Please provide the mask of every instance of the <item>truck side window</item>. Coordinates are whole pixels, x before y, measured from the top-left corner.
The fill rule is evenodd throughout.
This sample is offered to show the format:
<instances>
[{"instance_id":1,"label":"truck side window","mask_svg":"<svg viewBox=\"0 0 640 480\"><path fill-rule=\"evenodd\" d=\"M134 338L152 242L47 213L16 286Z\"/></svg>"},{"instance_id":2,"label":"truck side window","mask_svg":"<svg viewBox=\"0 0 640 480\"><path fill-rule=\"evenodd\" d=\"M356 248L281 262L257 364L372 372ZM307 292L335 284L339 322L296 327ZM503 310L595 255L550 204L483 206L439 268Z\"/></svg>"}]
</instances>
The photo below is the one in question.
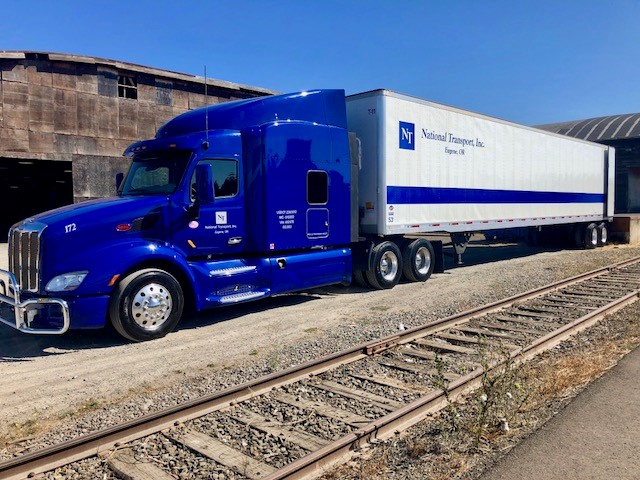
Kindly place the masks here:
<instances>
[{"instance_id":1,"label":"truck side window","mask_svg":"<svg viewBox=\"0 0 640 480\"><path fill-rule=\"evenodd\" d=\"M200 164L207 163L212 165L214 189L215 198L228 198L237 195L238 191L238 162L235 160L219 159L207 159L199 162ZM191 179L191 195L193 201L195 198L195 171Z\"/></svg>"},{"instance_id":2,"label":"truck side window","mask_svg":"<svg viewBox=\"0 0 640 480\"><path fill-rule=\"evenodd\" d=\"M307 172L307 202L311 205L324 205L328 203L328 175L326 171L319 171L311 170Z\"/></svg>"}]
</instances>

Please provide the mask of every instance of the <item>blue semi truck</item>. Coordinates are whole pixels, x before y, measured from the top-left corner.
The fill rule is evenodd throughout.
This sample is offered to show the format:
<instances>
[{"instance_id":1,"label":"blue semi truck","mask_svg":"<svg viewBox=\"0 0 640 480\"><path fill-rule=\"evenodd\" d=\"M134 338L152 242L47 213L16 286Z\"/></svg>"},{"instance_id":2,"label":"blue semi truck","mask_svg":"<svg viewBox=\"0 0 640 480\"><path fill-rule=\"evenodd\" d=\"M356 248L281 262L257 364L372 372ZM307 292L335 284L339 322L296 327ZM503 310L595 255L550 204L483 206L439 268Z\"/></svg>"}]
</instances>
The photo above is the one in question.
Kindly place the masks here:
<instances>
[{"instance_id":1,"label":"blue semi truck","mask_svg":"<svg viewBox=\"0 0 640 480\"><path fill-rule=\"evenodd\" d=\"M132 160L127 174L116 178L118 196L66 206L26 219L9 229L9 271L0 270L0 321L25 333L60 334L71 329L103 328L109 323L125 338L138 342L161 337L172 331L187 308L195 311L254 300L278 294L355 281L375 289L393 288L400 280L423 281L442 268L442 244L422 236L426 233L450 233L460 255L471 232L515 227L564 229L586 248L607 243L607 222L612 216L614 149L567 138L383 90L346 97L344 90L316 90L230 102L191 111L172 119L158 130L155 138L132 144L124 154ZM528 155L536 155L541 148L549 164L526 166Z\"/></svg>"}]
</instances>

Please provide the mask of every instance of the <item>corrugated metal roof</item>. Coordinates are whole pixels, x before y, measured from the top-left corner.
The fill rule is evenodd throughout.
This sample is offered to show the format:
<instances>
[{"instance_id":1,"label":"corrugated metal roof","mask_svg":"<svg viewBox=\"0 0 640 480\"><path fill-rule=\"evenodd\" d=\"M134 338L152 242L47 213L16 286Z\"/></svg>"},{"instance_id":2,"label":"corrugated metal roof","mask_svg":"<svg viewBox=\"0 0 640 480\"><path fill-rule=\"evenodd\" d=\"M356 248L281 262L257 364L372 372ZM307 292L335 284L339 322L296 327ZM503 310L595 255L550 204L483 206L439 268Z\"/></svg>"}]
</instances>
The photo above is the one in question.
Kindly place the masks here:
<instances>
[{"instance_id":1,"label":"corrugated metal roof","mask_svg":"<svg viewBox=\"0 0 640 480\"><path fill-rule=\"evenodd\" d=\"M598 142L613 140L640 139L640 113L630 113L628 114L614 115L574 121L556 123L536 126L536 128L589 141Z\"/></svg>"}]
</instances>

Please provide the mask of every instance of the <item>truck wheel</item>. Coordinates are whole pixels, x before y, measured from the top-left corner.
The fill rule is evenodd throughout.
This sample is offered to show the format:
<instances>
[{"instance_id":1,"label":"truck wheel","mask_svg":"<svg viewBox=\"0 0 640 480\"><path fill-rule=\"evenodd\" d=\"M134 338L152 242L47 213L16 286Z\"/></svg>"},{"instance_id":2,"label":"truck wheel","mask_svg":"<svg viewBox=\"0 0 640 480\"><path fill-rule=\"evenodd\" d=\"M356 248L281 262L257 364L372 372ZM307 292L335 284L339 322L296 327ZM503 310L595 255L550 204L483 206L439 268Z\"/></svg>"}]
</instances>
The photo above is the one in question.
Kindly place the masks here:
<instances>
[{"instance_id":1,"label":"truck wheel","mask_svg":"<svg viewBox=\"0 0 640 480\"><path fill-rule=\"evenodd\" d=\"M400 251L398 247L394 242L386 241L377 245L371 250L374 258L374 267L366 272L366 279L373 288L380 289L389 289L394 287L399 282L402 272L402 259Z\"/></svg>"},{"instance_id":2,"label":"truck wheel","mask_svg":"<svg viewBox=\"0 0 640 480\"><path fill-rule=\"evenodd\" d=\"M180 319L184 305L184 298L182 288L176 279L167 272L156 269L145 269L133 273L124 278L117 286L111 296L109 308L111 323L119 334L128 339L137 342L160 338L173 330Z\"/></svg>"},{"instance_id":3,"label":"truck wheel","mask_svg":"<svg viewBox=\"0 0 640 480\"><path fill-rule=\"evenodd\" d=\"M353 270L353 272L352 277L354 282L359 286L366 288L370 288L370 286L367 281L365 275L365 273L361 270Z\"/></svg>"},{"instance_id":4,"label":"truck wheel","mask_svg":"<svg viewBox=\"0 0 640 480\"><path fill-rule=\"evenodd\" d=\"M608 226L605 222L601 223L597 226L598 236L598 246L603 246L607 245L608 241Z\"/></svg>"},{"instance_id":5,"label":"truck wheel","mask_svg":"<svg viewBox=\"0 0 640 480\"><path fill-rule=\"evenodd\" d=\"M595 224L591 223L586 228L585 236L585 240L584 244L586 249L592 249L598 246L599 237L598 233L598 229Z\"/></svg>"},{"instance_id":6,"label":"truck wheel","mask_svg":"<svg viewBox=\"0 0 640 480\"><path fill-rule=\"evenodd\" d=\"M434 268L434 251L430 242L424 239L417 239L404 246L403 251L403 271L405 278L411 281L418 282L425 282L431 275Z\"/></svg>"}]
</instances>

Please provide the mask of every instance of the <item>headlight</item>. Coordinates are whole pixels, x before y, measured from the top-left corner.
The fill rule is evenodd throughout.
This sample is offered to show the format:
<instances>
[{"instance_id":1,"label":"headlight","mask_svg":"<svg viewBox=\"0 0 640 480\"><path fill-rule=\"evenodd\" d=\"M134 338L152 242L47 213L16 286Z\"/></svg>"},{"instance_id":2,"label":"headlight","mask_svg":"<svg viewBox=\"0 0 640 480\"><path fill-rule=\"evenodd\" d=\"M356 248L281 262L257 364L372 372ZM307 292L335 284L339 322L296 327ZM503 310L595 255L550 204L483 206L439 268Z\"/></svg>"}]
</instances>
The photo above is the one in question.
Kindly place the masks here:
<instances>
[{"instance_id":1,"label":"headlight","mask_svg":"<svg viewBox=\"0 0 640 480\"><path fill-rule=\"evenodd\" d=\"M50 292L71 291L76 289L82 282L88 273L87 271L81 271L79 272L72 272L54 277L53 279L48 282L45 288L46 291Z\"/></svg>"}]
</instances>

